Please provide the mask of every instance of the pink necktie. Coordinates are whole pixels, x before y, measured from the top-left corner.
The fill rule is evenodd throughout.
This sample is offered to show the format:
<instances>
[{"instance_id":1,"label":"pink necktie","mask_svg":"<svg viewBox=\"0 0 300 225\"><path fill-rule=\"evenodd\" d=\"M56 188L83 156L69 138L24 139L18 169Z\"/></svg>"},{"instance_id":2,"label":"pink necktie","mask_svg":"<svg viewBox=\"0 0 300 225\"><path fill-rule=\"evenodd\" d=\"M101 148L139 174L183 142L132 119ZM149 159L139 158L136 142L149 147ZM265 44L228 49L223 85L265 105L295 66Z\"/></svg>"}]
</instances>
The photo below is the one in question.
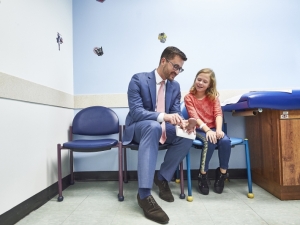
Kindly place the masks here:
<instances>
[{"instance_id":1,"label":"pink necktie","mask_svg":"<svg viewBox=\"0 0 300 225\"><path fill-rule=\"evenodd\" d=\"M157 112L165 112L165 98L164 93L165 81L161 81L161 83L160 87L158 91L157 108ZM162 130L162 134L159 142L162 144L164 144L167 138L166 135L165 121L161 123Z\"/></svg>"}]
</instances>

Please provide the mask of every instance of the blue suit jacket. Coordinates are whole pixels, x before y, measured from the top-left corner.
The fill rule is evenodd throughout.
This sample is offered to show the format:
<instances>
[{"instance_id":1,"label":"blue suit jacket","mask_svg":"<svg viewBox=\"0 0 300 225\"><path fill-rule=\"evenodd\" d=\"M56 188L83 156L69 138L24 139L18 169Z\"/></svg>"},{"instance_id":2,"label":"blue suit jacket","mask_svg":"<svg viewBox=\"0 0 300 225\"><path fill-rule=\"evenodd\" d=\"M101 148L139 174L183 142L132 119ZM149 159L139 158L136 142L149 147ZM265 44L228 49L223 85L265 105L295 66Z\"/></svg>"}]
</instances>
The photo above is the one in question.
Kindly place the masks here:
<instances>
[{"instance_id":1,"label":"blue suit jacket","mask_svg":"<svg viewBox=\"0 0 300 225\"><path fill-rule=\"evenodd\" d=\"M129 144L133 139L135 127L136 122L140 121L149 120L153 120L157 121L158 114L160 113L155 111L156 105L156 86L155 69L151 73L139 73L134 75L130 81L127 94L128 98L129 112L126 118L125 125L126 125L123 137L123 144ZM168 81L166 86L165 97L165 112L169 114L173 113L177 113L182 116L180 109L180 103L181 97L180 86L177 81Z\"/></svg>"}]
</instances>

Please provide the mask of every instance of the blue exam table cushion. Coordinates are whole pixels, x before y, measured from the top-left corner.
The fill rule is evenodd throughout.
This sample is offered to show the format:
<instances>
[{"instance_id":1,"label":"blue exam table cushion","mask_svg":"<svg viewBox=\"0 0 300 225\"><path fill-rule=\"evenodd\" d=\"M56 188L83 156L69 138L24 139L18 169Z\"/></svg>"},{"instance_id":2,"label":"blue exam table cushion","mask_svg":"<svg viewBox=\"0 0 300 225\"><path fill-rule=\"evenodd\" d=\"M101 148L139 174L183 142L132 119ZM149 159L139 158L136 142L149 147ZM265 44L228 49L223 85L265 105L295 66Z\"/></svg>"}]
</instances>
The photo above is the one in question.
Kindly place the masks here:
<instances>
[{"instance_id":1,"label":"blue exam table cushion","mask_svg":"<svg viewBox=\"0 0 300 225\"><path fill-rule=\"evenodd\" d=\"M265 109L288 110L296 110L300 109L300 90L292 90L292 93L280 91L262 91L250 92L242 95L237 103L232 104L228 104L222 107L223 111L241 110L259 108Z\"/></svg>"}]
</instances>

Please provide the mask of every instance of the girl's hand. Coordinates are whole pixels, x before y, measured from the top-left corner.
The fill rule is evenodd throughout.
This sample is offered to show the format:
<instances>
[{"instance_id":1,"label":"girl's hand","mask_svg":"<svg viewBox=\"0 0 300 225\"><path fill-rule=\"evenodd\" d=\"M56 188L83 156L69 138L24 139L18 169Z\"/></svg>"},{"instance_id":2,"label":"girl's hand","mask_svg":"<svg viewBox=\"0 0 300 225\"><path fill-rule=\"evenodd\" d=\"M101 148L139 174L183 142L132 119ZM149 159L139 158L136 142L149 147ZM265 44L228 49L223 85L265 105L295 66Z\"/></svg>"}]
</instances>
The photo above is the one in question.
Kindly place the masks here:
<instances>
[{"instance_id":1,"label":"girl's hand","mask_svg":"<svg viewBox=\"0 0 300 225\"><path fill-rule=\"evenodd\" d=\"M188 121L188 125L186 127L186 131L188 134L195 133L197 123L196 119L192 118L189 118Z\"/></svg>"},{"instance_id":2,"label":"girl's hand","mask_svg":"<svg viewBox=\"0 0 300 225\"><path fill-rule=\"evenodd\" d=\"M211 130L210 129L207 133L206 131L206 140L212 142L210 143L216 144L217 143L217 139L216 132L215 132Z\"/></svg>"},{"instance_id":3,"label":"girl's hand","mask_svg":"<svg viewBox=\"0 0 300 225\"><path fill-rule=\"evenodd\" d=\"M194 133L195 133L197 123L196 119L192 118L187 119L189 120L183 120L181 124L180 125L181 128L189 134Z\"/></svg>"},{"instance_id":4,"label":"girl's hand","mask_svg":"<svg viewBox=\"0 0 300 225\"><path fill-rule=\"evenodd\" d=\"M216 138L218 139L222 139L224 136L225 135L223 131L221 130L216 130Z\"/></svg>"}]
</instances>

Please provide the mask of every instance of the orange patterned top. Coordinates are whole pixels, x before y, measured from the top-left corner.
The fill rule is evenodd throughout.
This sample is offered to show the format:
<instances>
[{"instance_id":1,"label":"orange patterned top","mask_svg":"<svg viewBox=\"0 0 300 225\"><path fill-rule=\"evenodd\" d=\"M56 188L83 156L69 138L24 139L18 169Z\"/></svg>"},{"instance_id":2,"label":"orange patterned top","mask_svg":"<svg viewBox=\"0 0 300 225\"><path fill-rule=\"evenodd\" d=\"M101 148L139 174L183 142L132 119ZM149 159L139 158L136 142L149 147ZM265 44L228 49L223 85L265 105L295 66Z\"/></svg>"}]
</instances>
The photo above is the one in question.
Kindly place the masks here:
<instances>
[{"instance_id":1,"label":"orange patterned top","mask_svg":"<svg viewBox=\"0 0 300 225\"><path fill-rule=\"evenodd\" d=\"M184 98L185 105L189 116L191 118L200 119L210 128L215 128L216 126L216 117L218 116L222 116L222 110L220 104L219 98L214 99L216 100L211 100L207 97L206 96L202 99L200 100L196 98L193 94L189 93Z\"/></svg>"}]
</instances>

